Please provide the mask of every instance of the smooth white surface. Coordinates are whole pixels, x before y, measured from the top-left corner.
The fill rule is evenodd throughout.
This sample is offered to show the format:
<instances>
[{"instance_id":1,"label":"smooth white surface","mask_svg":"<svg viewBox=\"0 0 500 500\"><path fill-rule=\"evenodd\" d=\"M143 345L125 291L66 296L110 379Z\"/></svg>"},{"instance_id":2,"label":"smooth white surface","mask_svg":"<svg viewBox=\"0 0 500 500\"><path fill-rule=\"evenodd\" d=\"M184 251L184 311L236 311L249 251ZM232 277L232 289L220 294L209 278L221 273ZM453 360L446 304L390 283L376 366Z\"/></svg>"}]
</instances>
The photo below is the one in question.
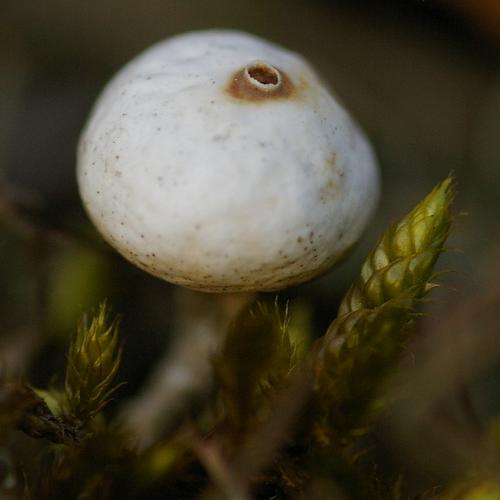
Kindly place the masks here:
<instances>
[{"instance_id":1,"label":"smooth white surface","mask_svg":"<svg viewBox=\"0 0 500 500\"><path fill-rule=\"evenodd\" d=\"M369 144L341 106L335 100L302 57L242 32L209 31L184 34L157 44L125 66L106 87L95 106L78 147L78 182L86 210L107 241L129 260L150 273L174 283L205 291L275 290L303 282L326 270L358 239L375 206L379 190L377 165ZM236 99L226 91L233 74L255 60L264 61L287 74L297 92L289 98L254 102Z\"/></svg>"}]
</instances>

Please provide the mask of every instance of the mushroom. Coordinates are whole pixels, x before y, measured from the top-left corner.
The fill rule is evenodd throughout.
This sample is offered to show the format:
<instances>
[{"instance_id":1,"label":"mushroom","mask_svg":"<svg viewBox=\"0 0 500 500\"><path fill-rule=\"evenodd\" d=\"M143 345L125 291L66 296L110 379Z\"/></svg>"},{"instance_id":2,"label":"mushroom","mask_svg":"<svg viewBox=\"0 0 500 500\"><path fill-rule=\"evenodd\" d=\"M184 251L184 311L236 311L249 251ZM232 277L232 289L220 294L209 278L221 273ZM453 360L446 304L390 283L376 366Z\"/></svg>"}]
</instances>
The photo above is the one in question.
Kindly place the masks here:
<instances>
[{"instance_id":1,"label":"mushroom","mask_svg":"<svg viewBox=\"0 0 500 500\"><path fill-rule=\"evenodd\" d=\"M328 270L357 240L375 208L379 190L378 173L373 151L362 132L301 56L249 34L233 31L202 31L177 36L153 46L124 67L107 86L95 106L80 141L78 155L78 184L88 214L107 241L132 263L161 279L197 290L211 292L273 291L302 283Z\"/></svg>"},{"instance_id":2,"label":"mushroom","mask_svg":"<svg viewBox=\"0 0 500 500\"><path fill-rule=\"evenodd\" d=\"M231 292L236 295L205 295L203 299L185 292L180 301L184 306L175 348L156 370L147 389L129 405L123 416L145 447L178 417L188 397L206 387L211 372L210 355L220 342L222 326L228 324L235 308L247 302L242 292L273 291L300 284L326 271L349 250L359 237L375 207L379 191L378 171L375 157L367 139L303 57L251 35L234 31L205 31L181 35L156 44L124 67L109 83L98 100L80 140L78 152L78 186L88 214L107 241L132 263L161 279L203 292Z\"/></svg>"}]
</instances>

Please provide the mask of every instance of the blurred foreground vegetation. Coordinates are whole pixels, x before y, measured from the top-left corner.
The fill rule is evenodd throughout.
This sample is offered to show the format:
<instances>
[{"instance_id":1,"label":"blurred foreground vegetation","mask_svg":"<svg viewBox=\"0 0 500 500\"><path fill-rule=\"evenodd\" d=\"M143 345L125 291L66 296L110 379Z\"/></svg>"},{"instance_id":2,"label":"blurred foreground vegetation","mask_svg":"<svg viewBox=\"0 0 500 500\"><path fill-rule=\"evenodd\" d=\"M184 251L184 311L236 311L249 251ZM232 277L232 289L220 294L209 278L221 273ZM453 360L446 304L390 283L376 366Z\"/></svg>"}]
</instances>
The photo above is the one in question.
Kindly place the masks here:
<instances>
[{"instance_id":1,"label":"blurred foreground vegetation","mask_svg":"<svg viewBox=\"0 0 500 500\"><path fill-rule=\"evenodd\" d=\"M438 286L440 274L433 267L443 250L453 219L450 210L456 188L452 178L445 179L405 217L387 229L365 261L358 278L347 291L325 334L317 337L305 306L296 301L263 300L244 307L231 323L225 339L212 360L213 383L210 392L192 403L173 426L158 433L153 443L140 447L134 439L134 430L122 425L119 403L104 408L122 389L116 379L122 354L129 348L120 341L120 322L112 318L104 302L90 317L85 316L72 337L64 363L43 388L31 385L29 379L5 371L0 382L0 487L2 498L51 499L173 498L233 499L266 498L345 499L500 499L500 414L483 419L475 412L466 381L479 375L498 346L498 328L494 314L500 298L486 289L483 297L430 324L428 353L412 354L411 343L430 291ZM430 480L419 480L405 470L405 454L441 471ZM451 358L440 329L453 331L454 338L464 344ZM469 360L461 380L448 370L448 364ZM379 443L379 435L389 429L393 435L394 448L390 451ZM432 439L439 441L440 457L426 455L426 448L435 450ZM450 413L450 404L460 407L458 412Z\"/></svg>"}]
</instances>

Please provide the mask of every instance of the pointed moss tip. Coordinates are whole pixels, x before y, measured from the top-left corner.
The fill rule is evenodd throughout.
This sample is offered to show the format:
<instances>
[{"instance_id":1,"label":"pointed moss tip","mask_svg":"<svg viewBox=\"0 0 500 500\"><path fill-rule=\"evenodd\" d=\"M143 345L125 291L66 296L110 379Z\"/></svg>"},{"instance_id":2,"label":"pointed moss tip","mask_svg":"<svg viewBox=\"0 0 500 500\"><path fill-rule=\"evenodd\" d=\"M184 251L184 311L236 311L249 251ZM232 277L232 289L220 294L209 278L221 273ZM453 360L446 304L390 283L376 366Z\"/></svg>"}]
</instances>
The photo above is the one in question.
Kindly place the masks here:
<instances>
[{"instance_id":1,"label":"pointed moss tip","mask_svg":"<svg viewBox=\"0 0 500 500\"><path fill-rule=\"evenodd\" d=\"M119 319L110 319L105 300L99 306L90 320L85 315L80 323L71 342L68 352L65 381L65 389L67 413L70 418L83 424L87 422L103 409L108 402L112 393L118 388L112 384L120 364L122 351L119 342Z\"/></svg>"},{"instance_id":2,"label":"pointed moss tip","mask_svg":"<svg viewBox=\"0 0 500 500\"><path fill-rule=\"evenodd\" d=\"M437 186L432 194L439 192L443 194L447 198L446 201L449 205L451 203L456 195L457 191L457 180L453 174L450 174Z\"/></svg>"}]
</instances>

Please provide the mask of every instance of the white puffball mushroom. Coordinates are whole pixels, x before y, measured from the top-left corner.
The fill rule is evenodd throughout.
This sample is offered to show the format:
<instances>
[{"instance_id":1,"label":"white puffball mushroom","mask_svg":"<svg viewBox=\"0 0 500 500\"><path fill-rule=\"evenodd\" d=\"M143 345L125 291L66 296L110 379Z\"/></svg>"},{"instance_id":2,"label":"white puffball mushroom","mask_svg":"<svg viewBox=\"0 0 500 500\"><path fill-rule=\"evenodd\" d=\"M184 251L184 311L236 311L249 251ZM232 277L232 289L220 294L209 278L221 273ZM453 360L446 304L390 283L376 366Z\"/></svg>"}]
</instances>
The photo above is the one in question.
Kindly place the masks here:
<instances>
[{"instance_id":1,"label":"white puffball mushroom","mask_svg":"<svg viewBox=\"0 0 500 500\"><path fill-rule=\"evenodd\" d=\"M177 36L156 44L125 66L108 84L96 104L80 140L78 152L78 184L87 213L108 242L135 265L164 280L198 290L216 292L271 291L298 284L325 272L356 242L375 208L379 191L378 168L371 147L360 130L303 57L254 36L236 31L202 31Z\"/></svg>"}]
</instances>

